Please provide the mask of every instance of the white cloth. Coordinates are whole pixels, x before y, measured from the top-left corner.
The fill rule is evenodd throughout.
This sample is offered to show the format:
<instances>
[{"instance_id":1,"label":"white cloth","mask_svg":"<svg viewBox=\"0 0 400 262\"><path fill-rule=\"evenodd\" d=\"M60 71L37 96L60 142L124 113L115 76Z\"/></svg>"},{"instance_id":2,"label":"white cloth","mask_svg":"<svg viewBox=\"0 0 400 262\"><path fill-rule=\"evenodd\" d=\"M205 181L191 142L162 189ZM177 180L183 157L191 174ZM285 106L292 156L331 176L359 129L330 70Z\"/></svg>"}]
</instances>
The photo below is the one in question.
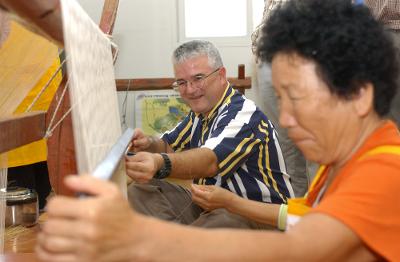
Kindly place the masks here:
<instances>
[{"instance_id":1,"label":"white cloth","mask_svg":"<svg viewBox=\"0 0 400 262\"><path fill-rule=\"evenodd\" d=\"M112 55L111 48L111 43L106 36L84 11L76 0L61 0L64 37L70 90L75 147L78 171L80 173L90 173L102 160L121 135L121 129ZM124 174L116 174L112 179L120 184L121 189L126 191L126 179Z\"/></svg>"}]
</instances>

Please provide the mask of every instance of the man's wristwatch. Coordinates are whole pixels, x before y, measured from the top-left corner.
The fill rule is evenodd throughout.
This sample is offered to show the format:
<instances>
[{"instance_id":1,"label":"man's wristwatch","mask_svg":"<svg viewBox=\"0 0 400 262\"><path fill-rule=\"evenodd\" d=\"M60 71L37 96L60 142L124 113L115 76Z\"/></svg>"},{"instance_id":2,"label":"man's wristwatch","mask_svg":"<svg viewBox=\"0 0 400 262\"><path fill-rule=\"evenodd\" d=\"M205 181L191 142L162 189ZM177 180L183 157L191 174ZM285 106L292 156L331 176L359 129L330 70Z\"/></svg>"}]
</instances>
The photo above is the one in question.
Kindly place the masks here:
<instances>
[{"instance_id":1,"label":"man's wristwatch","mask_svg":"<svg viewBox=\"0 0 400 262\"><path fill-rule=\"evenodd\" d=\"M160 153L163 158L164 162L164 164L162 168L157 171L157 172L154 176L154 178L159 179L163 179L169 176L171 172L172 164L171 166L171 161L167 154L165 153Z\"/></svg>"}]
</instances>

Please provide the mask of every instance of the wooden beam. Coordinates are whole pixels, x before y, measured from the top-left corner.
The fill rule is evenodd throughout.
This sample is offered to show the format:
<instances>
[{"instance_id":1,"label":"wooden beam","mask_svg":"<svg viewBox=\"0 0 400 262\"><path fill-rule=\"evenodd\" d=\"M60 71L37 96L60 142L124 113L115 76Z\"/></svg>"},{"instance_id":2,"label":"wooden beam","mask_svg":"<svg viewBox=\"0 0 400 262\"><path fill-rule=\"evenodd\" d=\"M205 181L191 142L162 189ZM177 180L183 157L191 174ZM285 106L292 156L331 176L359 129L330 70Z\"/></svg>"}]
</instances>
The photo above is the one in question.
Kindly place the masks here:
<instances>
[{"instance_id":1,"label":"wooden beam","mask_svg":"<svg viewBox=\"0 0 400 262\"><path fill-rule=\"evenodd\" d=\"M23 25L33 32L38 33L44 35L40 32L38 32L37 27L41 29L45 34L55 40L59 46L63 46L63 41L62 22L61 15L60 0L28 0L30 1L22 0L1 0L0 2L2 6L16 14L27 22L22 22ZM36 28L29 24L31 22L37 26Z\"/></svg>"},{"instance_id":2,"label":"wooden beam","mask_svg":"<svg viewBox=\"0 0 400 262\"><path fill-rule=\"evenodd\" d=\"M104 3L103 7L102 14L99 26L102 31L103 32L108 35L112 35L118 10L119 0L105 0Z\"/></svg>"},{"instance_id":3,"label":"wooden beam","mask_svg":"<svg viewBox=\"0 0 400 262\"><path fill-rule=\"evenodd\" d=\"M171 85L176 80L173 78L140 78L136 79L117 79L116 81L117 91L124 91L128 90L133 91L158 90L172 89ZM228 78L228 81L232 84L234 88L239 89L251 89L251 77L245 77L244 79L232 78Z\"/></svg>"},{"instance_id":4,"label":"wooden beam","mask_svg":"<svg viewBox=\"0 0 400 262\"><path fill-rule=\"evenodd\" d=\"M46 112L38 111L39 112L34 112L22 114L17 116L8 118L0 119L0 153L2 153L18 147L41 139L44 137L46 128Z\"/></svg>"},{"instance_id":5,"label":"wooden beam","mask_svg":"<svg viewBox=\"0 0 400 262\"><path fill-rule=\"evenodd\" d=\"M239 64L238 67L238 80L242 80L245 79L245 65L243 64ZM238 87L237 90L243 94L245 93L245 89L242 87Z\"/></svg>"}]
</instances>

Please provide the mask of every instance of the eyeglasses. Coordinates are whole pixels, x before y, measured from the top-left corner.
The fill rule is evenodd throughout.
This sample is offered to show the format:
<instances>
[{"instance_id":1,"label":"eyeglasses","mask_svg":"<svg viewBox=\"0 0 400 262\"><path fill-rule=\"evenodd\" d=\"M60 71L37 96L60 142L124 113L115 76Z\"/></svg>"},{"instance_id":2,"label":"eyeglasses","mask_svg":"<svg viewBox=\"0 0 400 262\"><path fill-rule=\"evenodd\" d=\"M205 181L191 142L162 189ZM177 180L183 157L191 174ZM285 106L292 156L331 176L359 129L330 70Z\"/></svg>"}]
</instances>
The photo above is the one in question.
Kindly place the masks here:
<instances>
[{"instance_id":1,"label":"eyeglasses","mask_svg":"<svg viewBox=\"0 0 400 262\"><path fill-rule=\"evenodd\" d=\"M176 91L178 92L182 90L187 87L189 83L193 86L200 89L202 88L204 84L206 79L212 75L217 72L222 68L220 67L218 68L207 75L199 74L194 76L193 79L194 80L183 80L185 79L178 80L172 83L172 88Z\"/></svg>"}]
</instances>

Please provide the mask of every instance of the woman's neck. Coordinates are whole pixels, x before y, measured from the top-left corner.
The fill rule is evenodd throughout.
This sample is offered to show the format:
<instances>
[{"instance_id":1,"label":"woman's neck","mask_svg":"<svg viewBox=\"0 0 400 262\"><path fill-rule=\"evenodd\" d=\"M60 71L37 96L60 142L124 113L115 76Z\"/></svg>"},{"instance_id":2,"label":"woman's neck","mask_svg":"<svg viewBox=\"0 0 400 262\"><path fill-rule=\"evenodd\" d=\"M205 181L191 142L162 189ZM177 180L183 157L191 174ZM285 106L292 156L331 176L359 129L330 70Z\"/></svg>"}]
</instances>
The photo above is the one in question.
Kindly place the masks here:
<instances>
[{"instance_id":1,"label":"woman's neck","mask_svg":"<svg viewBox=\"0 0 400 262\"><path fill-rule=\"evenodd\" d=\"M337 161L331 164L329 168L329 171L328 180L331 180L346 164L362 146L371 134L382 125L385 121L376 115L370 117L370 118L371 119L361 126L360 131L358 135L358 139L353 144L350 148L350 150L341 158Z\"/></svg>"}]
</instances>

